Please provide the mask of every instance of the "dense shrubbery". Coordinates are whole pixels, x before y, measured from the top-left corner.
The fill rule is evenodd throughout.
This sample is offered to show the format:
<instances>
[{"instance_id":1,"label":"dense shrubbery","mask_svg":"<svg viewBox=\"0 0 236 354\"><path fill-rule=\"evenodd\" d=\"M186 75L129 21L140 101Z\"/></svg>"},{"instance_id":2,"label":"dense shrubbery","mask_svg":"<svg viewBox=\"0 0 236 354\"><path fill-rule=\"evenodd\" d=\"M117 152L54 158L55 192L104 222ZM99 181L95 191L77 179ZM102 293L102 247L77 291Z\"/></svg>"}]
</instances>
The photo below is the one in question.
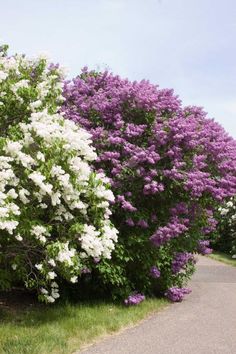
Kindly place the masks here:
<instances>
[{"instance_id":1,"label":"dense shrubbery","mask_svg":"<svg viewBox=\"0 0 236 354\"><path fill-rule=\"evenodd\" d=\"M103 174L94 173L90 164L97 156L91 144L90 135L74 123L66 120L56 112L61 101L62 73L59 67L48 63L45 58L30 60L20 55L7 57L6 48L2 48L0 58L0 236L0 287L5 288L15 284L24 283L26 287L38 290L40 299L47 302L54 302L59 296L59 284L63 281L75 283L82 274L90 272L97 267L98 259L109 259L117 239L117 231L109 221L110 212L109 203L115 199Z\"/></svg>"},{"instance_id":2,"label":"dense shrubbery","mask_svg":"<svg viewBox=\"0 0 236 354\"><path fill-rule=\"evenodd\" d=\"M182 107L179 98L174 95L172 90L160 89L146 81L130 82L108 73L89 72L85 67L80 76L65 84L64 95L66 99L63 109L64 115L85 128L92 134L98 156L95 166L98 171L105 172L110 179L116 198L113 208L113 221L120 232L119 241L111 261L102 261L99 266L100 273L98 277L100 286L105 285L115 295L126 296L135 292L149 294L155 291L164 291L169 288L168 297L180 299L187 290L179 291L194 269L193 253L199 250L203 253L210 253L207 240L213 234L217 223L214 217L215 210L224 199L234 195L236 191L236 142L228 136L221 126L212 120L207 118L205 113L199 107Z\"/></svg>"},{"instance_id":3,"label":"dense shrubbery","mask_svg":"<svg viewBox=\"0 0 236 354\"><path fill-rule=\"evenodd\" d=\"M180 101L171 90L161 90L146 81L130 82L108 73L89 72L86 68L73 82L65 82L63 97L62 92L63 73L59 66L51 64L43 57L30 60L23 55L7 56L6 47L0 49L0 284L1 289L21 284L38 291L40 300L53 303L59 296L59 286L67 290L70 283L79 282L74 288L77 297L79 291L88 296L101 293L125 299L125 305L135 305L144 300L146 295L157 293L165 294L171 301L180 301L189 291L184 285L193 272L195 263L194 252L206 254L211 252L208 239L212 237L217 224L215 213L224 199L236 195L236 142L228 136L218 124L207 118L203 111L196 107L182 107ZM93 140L98 156L91 144ZM115 195L109 190L111 184Z\"/></svg>"},{"instance_id":4,"label":"dense shrubbery","mask_svg":"<svg viewBox=\"0 0 236 354\"><path fill-rule=\"evenodd\" d=\"M231 254L233 258L236 258L236 197L232 198L221 207L219 209L219 222L218 226L219 236L213 244L214 249Z\"/></svg>"}]
</instances>

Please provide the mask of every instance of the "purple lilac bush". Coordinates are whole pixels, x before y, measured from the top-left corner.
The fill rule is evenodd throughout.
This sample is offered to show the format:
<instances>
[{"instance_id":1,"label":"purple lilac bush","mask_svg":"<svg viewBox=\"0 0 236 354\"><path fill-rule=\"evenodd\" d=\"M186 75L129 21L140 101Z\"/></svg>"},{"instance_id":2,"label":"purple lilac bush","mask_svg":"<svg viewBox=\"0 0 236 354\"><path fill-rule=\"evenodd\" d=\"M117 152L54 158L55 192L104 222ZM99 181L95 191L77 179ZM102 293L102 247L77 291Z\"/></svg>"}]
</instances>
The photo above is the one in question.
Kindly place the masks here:
<instances>
[{"instance_id":1,"label":"purple lilac bush","mask_svg":"<svg viewBox=\"0 0 236 354\"><path fill-rule=\"evenodd\" d=\"M176 254L192 254L198 250L199 240L211 237L217 224L214 216L215 210L222 201L236 193L236 143L217 122L208 118L201 108L193 106L183 107L179 98L170 89L160 89L147 81L131 82L107 72L101 73L90 71L85 68L79 76L65 83L64 90L65 103L62 110L65 116L85 128L92 134L98 157L94 166L100 172L105 172L109 178L116 198L113 207L113 221L120 233L119 241L110 263L100 262L100 286L104 285L115 295L119 294L125 297L134 291L147 294L156 291L165 292L167 288L181 287L193 271L194 265L191 257L183 261L184 265L177 265ZM159 279L154 279L150 270L155 265L161 273Z\"/></svg>"}]
</instances>

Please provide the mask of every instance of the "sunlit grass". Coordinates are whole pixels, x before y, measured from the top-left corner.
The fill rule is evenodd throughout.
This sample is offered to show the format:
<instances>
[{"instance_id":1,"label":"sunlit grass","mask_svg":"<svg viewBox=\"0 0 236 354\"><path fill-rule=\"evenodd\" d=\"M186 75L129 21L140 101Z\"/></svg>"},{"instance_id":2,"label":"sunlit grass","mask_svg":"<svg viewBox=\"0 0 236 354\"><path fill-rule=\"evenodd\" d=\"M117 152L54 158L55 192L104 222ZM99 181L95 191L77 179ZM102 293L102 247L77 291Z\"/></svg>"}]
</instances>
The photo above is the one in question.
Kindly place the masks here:
<instances>
[{"instance_id":1,"label":"sunlit grass","mask_svg":"<svg viewBox=\"0 0 236 354\"><path fill-rule=\"evenodd\" d=\"M92 342L95 338L113 333L127 326L133 325L150 314L162 308L167 305L167 301L163 299L151 299L146 301L135 307L127 307L120 305L105 303L81 304L62 304L51 307L42 306L30 308L23 310L0 310L0 353L13 354L67 354L72 353L80 348L84 345Z\"/></svg>"},{"instance_id":2,"label":"sunlit grass","mask_svg":"<svg viewBox=\"0 0 236 354\"><path fill-rule=\"evenodd\" d=\"M236 259L231 259L233 258L229 255L221 252L214 251L213 253L209 255L209 257L216 260L232 266L235 266L236 268Z\"/></svg>"}]
</instances>

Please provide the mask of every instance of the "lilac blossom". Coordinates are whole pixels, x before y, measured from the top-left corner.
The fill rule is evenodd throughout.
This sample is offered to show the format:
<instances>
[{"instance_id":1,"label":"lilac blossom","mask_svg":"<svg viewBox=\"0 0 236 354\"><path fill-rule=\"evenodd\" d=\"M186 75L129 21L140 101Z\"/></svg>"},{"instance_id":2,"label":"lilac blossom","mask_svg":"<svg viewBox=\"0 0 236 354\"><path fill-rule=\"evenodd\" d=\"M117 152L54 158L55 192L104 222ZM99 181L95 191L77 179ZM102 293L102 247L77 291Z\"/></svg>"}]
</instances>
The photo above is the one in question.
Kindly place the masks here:
<instances>
[{"instance_id":1,"label":"lilac blossom","mask_svg":"<svg viewBox=\"0 0 236 354\"><path fill-rule=\"evenodd\" d=\"M183 219L182 220L177 217L172 217L170 221L167 225L163 227L159 227L155 232L150 238L151 242L156 246L160 246L172 239L177 237L183 233L188 230L187 224L187 220Z\"/></svg>"},{"instance_id":2,"label":"lilac blossom","mask_svg":"<svg viewBox=\"0 0 236 354\"><path fill-rule=\"evenodd\" d=\"M85 267L81 270L82 275L83 274L90 274L91 272L91 270L89 268Z\"/></svg>"},{"instance_id":3,"label":"lilac blossom","mask_svg":"<svg viewBox=\"0 0 236 354\"><path fill-rule=\"evenodd\" d=\"M193 262L194 262L194 258L193 254L186 252L179 252L177 253L176 253L174 258L172 262L172 272L175 274L180 272L190 261Z\"/></svg>"},{"instance_id":4,"label":"lilac blossom","mask_svg":"<svg viewBox=\"0 0 236 354\"><path fill-rule=\"evenodd\" d=\"M117 198L118 202L120 202L122 209L126 210L130 212L133 212L137 210L130 202L126 200L124 196L118 195Z\"/></svg>"},{"instance_id":5,"label":"lilac blossom","mask_svg":"<svg viewBox=\"0 0 236 354\"><path fill-rule=\"evenodd\" d=\"M207 219L207 224L206 226L202 228L202 233L206 235L209 234L216 229L218 222L214 217L214 215L213 210L209 209L206 209L205 212Z\"/></svg>"},{"instance_id":6,"label":"lilac blossom","mask_svg":"<svg viewBox=\"0 0 236 354\"><path fill-rule=\"evenodd\" d=\"M144 228L148 228L149 225L148 224L145 220L142 219L138 221L136 225L140 227L146 229Z\"/></svg>"},{"instance_id":7,"label":"lilac blossom","mask_svg":"<svg viewBox=\"0 0 236 354\"><path fill-rule=\"evenodd\" d=\"M127 218L129 219L125 219L127 220L125 221L127 225L133 227L131 226L135 226L135 225L134 221L130 218Z\"/></svg>"},{"instance_id":8,"label":"lilac blossom","mask_svg":"<svg viewBox=\"0 0 236 354\"><path fill-rule=\"evenodd\" d=\"M161 276L161 272L160 271L156 266L152 266L150 270L150 274L152 278L159 278Z\"/></svg>"},{"instance_id":9,"label":"lilac blossom","mask_svg":"<svg viewBox=\"0 0 236 354\"><path fill-rule=\"evenodd\" d=\"M136 293L129 295L127 299L124 300L124 304L127 305L137 305L143 301L145 300L145 296L143 294L139 293Z\"/></svg>"},{"instance_id":10,"label":"lilac blossom","mask_svg":"<svg viewBox=\"0 0 236 354\"><path fill-rule=\"evenodd\" d=\"M210 245L210 241L208 240L199 240L198 245L198 252L202 254L203 255L211 254L213 250L209 247Z\"/></svg>"},{"instance_id":11,"label":"lilac blossom","mask_svg":"<svg viewBox=\"0 0 236 354\"><path fill-rule=\"evenodd\" d=\"M175 302L181 302L186 294L190 294L191 293L191 289L187 288L183 288L173 287L171 288L170 288L166 291L165 295L170 301Z\"/></svg>"}]
</instances>

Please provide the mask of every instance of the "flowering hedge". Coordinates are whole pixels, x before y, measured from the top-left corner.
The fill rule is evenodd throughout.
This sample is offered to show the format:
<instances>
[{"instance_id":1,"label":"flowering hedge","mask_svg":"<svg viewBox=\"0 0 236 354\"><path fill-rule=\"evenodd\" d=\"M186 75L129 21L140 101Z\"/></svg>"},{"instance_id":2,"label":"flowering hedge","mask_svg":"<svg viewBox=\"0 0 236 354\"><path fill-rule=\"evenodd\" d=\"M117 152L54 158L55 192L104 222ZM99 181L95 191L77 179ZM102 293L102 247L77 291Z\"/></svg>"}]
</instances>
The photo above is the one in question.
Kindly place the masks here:
<instances>
[{"instance_id":1,"label":"flowering hedge","mask_svg":"<svg viewBox=\"0 0 236 354\"><path fill-rule=\"evenodd\" d=\"M209 239L214 235L217 224L215 216L220 204L236 194L236 142L226 134L224 130L198 107L182 107L181 102L172 90L162 90L146 81L130 82L108 73L98 73L84 69L81 75L71 81L65 82L63 95L63 71L58 65L50 64L45 57L30 59L23 55L7 56L7 47L0 47L0 287L5 288L20 283L31 289L37 289L41 301L54 302L59 296L59 286L68 287L68 283L76 283L87 294L88 288L96 294L102 290L108 294L125 299L125 305L135 305L144 300L146 295L160 292L173 301L180 301L191 291L183 286L194 271L195 252L206 254L211 252ZM92 141L98 154L93 150ZM115 195L110 191L110 184Z\"/></svg>"},{"instance_id":2,"label":"flowering hedge","mask_svg":"<svg viewBox=\"0 0 236 354\"><path fill-rule=\"evenodd\" d=\"M59 67L48 63L44 57L30 60L23 55L7 56L6 48L2 48L0 58L0 216L0 287L5 288L20 282L29 288L37 289L40 299L46 302L54 302L59 296L59 285L62 281L77 282L79 277L97 267L98 259L109 259L117 241L117 231L109 220L110 214L109 203L115 199L104 175L93 171L90 164L97 156L91 144L90 134L56 113L62 100L61 91L62 72Z\"/></svg>"},{"instance_id":3,"label":"flowering hedge","mask_svg":"<svg viewBox=\"0 0 236 354\"><path fill-rule=\"evenodd\" d=\"M172 90L160 89L146 81L131 82L107 72L101 73L90 71L86 67L78 77L65 83L64 92L65 102L62 110L65 116L88 130L92 135L95 146L98 152L98 157L94 165L99 172L105 172L109 178L116 198L113 207L114 214L112 219L121 234L111 262L100 262L100 286L104 284L109 287L113 294L127 297L131 293L151 293L156 290L163 292L170 287L169 297L180 299L187 290L179 291L193 270L195 261L192 254L204 245L215 229L217 222L214 216L215 210L224 199L234 195L236 191L236 142L214 121L208 118L202 109L197 107L183 107L178 97L174 95Z\"/></svg>"}]
</instances>

